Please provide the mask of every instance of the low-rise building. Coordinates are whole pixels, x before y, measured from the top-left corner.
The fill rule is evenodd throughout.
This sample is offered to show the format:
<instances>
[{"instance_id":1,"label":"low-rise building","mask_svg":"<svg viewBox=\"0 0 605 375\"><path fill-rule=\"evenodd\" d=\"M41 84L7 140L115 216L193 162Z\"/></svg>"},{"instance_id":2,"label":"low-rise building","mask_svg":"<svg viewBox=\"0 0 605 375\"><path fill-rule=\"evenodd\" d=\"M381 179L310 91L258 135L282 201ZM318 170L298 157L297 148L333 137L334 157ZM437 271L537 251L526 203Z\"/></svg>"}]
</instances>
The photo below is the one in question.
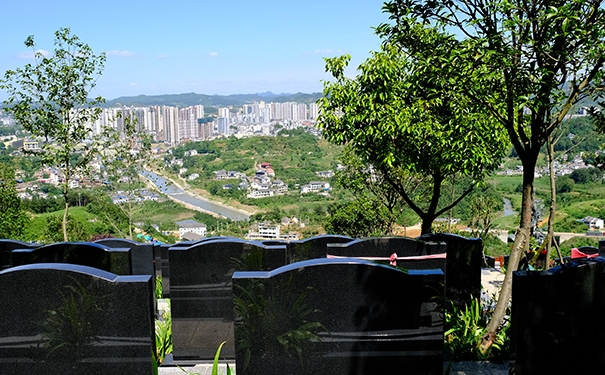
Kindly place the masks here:
<instances>
[{"instance_id":1,"label":"low-rise building","mask_svg":"<svg viewBox=\"0 0 605 375\"><path fill-rule=\"evenodd\" d=\"M206 224L200 223L191 219L187 219L189 220L184 220L175 223L179 226L179 235L182 240L184 233L191 232L197 234L205 238L207 232L207 228Z\"/></svg>"}]
</instances>

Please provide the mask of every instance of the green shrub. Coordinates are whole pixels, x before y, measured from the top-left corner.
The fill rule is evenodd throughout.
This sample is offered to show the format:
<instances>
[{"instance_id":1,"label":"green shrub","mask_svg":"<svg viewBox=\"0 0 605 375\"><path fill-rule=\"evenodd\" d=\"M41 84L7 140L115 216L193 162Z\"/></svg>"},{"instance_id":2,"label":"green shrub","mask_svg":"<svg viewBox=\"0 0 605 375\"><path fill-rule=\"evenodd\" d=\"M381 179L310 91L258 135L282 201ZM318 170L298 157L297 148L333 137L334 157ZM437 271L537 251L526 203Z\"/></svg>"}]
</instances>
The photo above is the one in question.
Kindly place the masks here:
<instances>
[{"instance_id":1,"label":"green shrub","mask_svg":"<svg viewBox=\"0 0 605 375\"><path fill-rule=\"evenodd\" d=\"M487 325L491 317L492 311L484 306L478 299L473 299L470 305L463 310L459 309L452 305L452 309L445 312L445 321L444 348L446 353L451 355L451 360L456 361L484 360L489 359L508 359L510 348L510 340L507 334L511 322L506 321L501 327L496 334L496 338L491 346L484 355L480 349L482 338L487 332Z\"/></svg>"}]
</instances>

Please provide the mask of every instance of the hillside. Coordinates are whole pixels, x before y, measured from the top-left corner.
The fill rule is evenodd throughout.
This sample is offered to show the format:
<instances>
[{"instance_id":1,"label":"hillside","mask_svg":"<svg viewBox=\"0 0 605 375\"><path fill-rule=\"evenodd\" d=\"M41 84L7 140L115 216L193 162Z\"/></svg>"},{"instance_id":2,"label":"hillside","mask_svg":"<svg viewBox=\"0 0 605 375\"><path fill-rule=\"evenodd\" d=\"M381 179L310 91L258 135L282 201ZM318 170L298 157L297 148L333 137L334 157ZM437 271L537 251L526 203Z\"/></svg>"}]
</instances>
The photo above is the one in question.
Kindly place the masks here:
<instances>
[{"instance_id":1,"label":"hillside","mask_svg":"<svg viewBox=\"0 0 605 375\"><path fill-rule=\"evenodd\" d=\"M274 94L270 92L265 93L247 94L237 94L225 96L219 95L209 95L193 93L189 93L168 95L158 95L152 96L142 95L131 97L121 97L108 101L105 105L106 107L119 106L142 106L161 105L183 107L198 105L204 105L205 107L222 106L239 106L257 101L274 102L290 102L290 101L307 104L315 102L322 97L322 93L315 93L307 94L303 93L289 94Z\"/></svg>"}]
</instances>

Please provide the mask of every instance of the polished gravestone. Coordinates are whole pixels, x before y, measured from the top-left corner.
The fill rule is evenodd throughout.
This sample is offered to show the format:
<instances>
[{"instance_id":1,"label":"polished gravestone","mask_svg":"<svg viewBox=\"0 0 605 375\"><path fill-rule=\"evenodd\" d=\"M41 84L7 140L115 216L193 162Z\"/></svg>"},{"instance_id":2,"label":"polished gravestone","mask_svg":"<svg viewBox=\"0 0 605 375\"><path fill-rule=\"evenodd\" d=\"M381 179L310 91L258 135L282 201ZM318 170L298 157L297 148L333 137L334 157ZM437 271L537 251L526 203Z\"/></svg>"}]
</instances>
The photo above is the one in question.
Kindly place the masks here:
<instances>
[{"instance_id":1,"label":"polished gravestone","mask_svg":"<svg viewBox=\"0 0 605 375\"><path fill-rule=\"evenodd\" d=\"M458 308L463 309L470 304L473 298L478 300L481 295L481 270L483 262L482 241L480 238L468 238L453 234L440 233L436 234L428 234L418 237L419 240L427 242L444 242L447 248L446 257L445 288L446 308L450 308L452 303Z\"/></svg>"},{"instance_id":2,"label":"polished gravestone","mask_svg":"<svg viewBox=\"0 0 605 375\"><path fill-rule=\"evenodd\" d=\"M147 275L120 276L91 267L67 264L41 263L10 268L0 273L0 354L0 374L35 374L104 375L143 374L148 375L153 373L153 353L155 348L151 277Z\"/></svg>"},{"instance_id":3,"label":"polished gravestone","mask_svg":"<svg viewBox=\"0 0 605 375\"><path fill-rule=\"evenodd\" d=\"M131 274L136 275L144 274L145 275L151 275L155 277L154 268L154 263L153 244L149 243L142 243L127 239L115 238L105 238L107 239L96 240L94 243L113 248L130 248L130 259L132 270Z\"/></svg>"},{"instance_id":4,"label":"polished gravestone","mask_svg":"<svg viewBox=\"0 0 605 375\"><path fill-rule=\"evenodd\" d=\"M82 265L96 268L120 275L125 275L132 274L132 269L130 261L130 248L111 248L100 244L85 242L63 242L48 245L33 249L18 249L11 252L11 257L13 266L37 263L65 263Z\"/></svg>"},{"instance_id":5,"label":"polished gravestone","mask_svg":"<svg viewBox=\"0 0 605 375\"><path fill-rule=\"evenodd\" d=\"M397 266L408 269L434 269L438 268L445 272L446 262L446 248L445 243L434 243L421 241L407 237L373 237L369 238L359 239L345 243L333 243L327 244L328 258L352 257L389 263L390 256L397 255Z\"/></svg>"},{"instance_id":6,"label":"polished gravestone","mask_svg":"<svg viewBox=\"0 0 605 375\"><path fill-rule=\"evenodd\" d=\"M370 374L441 374L443 370L443 272L439 270L410 270L406 272L360 259L315 259L288 265L270 272L236 272L233 276L233 289L236 312L236 366L238 375L291 374L337 375Z\"/></svg>"},{"instance_id":7,"label":"polished gravestone","mask_svg":"<svg viewBox=\"0 0 605 375\"><path fill-rule=\"evenodd\" d=\"M162 244L159 246L159 250L155 248L154 253L159 255L160 263L158 268L159 268L162 280L163 296L165 298L171 298L170 291L170 270L168 256L169 249L173 247L188 247L193 246L197 244L209 241L222 240L238 240L237 238L224 236L225 237L219 236L215 237L210 237L204 238L198 241L184 241L174 244Z\"/></svg>"},{"instance_id":8,"label":"polished gravestone","mask_svg":"<svg viewBox=\"0 0 605 375\"><path fill-rule=\"evenodd\" d=\"M599 243L599 256L604 257L605 257L605 240L600 240Z\"/></svg>"},{"instance_id":9,"label":"polished gravestone","mask_svg":"<svg viewBox=\"0 0 605 375\"><path fill-rule=\"evenodd\" d=\"M11 251L18 249L32 249L37 248L42 246L41 244L37 244L24 242L16 240L8 239L0 239L0 271L7 269L13 266L11 260Z\"/></svg>"},{"instance_id":10,"label":"polished gravestone","mask_svg":"<svg viewBox=\"0 0 605 375\"><path fill-rule=\"evenodd\" d=\"M321 235L298 241L291 241L288 246L289 263L293 263L311 259L326 258L328 249L328 244L343 243L349 243L355 239L346 236L334 235Z\"/></svg>"},{"instance_id":11,"label":"polished gravestone","mask_svg":"<svg viewBox=\"0 0 605 375\"><path fill-rule=\"evenodd\" d=\"M227 341L221 353L223 357L234 358L233 321L233 301L231 287L231 277L236 270L271 270L286 264L286 246L266 246L256 242L250 242L239 239L215 239L201 242L189 247L172 247L168 250L170 273L171 314L173 327L173 358L176 363L198 362L202 360L213 359L218 347L223 341Z\"/></svg>"},{"instance_id":12,"label":"polished gravestone","mask_svg":"<svg viewBox=\"0 0 605 375\"><path fill-rule=\"evenodd\" d=\"M600 321L605 310L605 258L598 258L570 260L567 264L544 271L518 271L514 273L513 282L511 329L511 348L514 353L514 359L511 365L519 375L530 374L572 374L599 373L596 369L605 369L605 329L601 327Z\"/></svg>"}]
</instances>

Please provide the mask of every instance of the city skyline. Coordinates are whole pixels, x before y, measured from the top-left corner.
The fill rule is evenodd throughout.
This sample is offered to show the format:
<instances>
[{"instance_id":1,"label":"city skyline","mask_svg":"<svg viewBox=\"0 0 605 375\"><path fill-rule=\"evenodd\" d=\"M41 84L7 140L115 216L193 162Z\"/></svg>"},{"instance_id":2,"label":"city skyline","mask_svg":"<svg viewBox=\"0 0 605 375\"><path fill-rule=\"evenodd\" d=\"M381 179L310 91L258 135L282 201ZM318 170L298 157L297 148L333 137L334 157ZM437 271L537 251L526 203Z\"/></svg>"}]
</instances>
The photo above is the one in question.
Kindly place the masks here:
<instances>
[{"instance_id":1,"label":"city skyline","mask_svg":"<svg viewBox=\"0 0 605 375\"><path fill-rule=\"evenodd\" d=\"M50 3L35 0L31 2L11 2L4 5L4 30L10 30L0 42L0 74L32 62L32 53L23 43L29 35L34 35L38 49L52 52L54 31L66 26L97 54L105 52L107 57L104 71L91 95L100 95L109 100L124 96L176 94L192 92L209 95L247 94L270 91L275 93L322 92L322 81L332 79L326 72L323 58L349 54L352 58L348 75L354 76L355 68L380 47L380 40L371 29L389 20L381 10L383 2L374 0L324 1L310 0L301 4L270 0L255 2L236 0L229 3L181 1L166 3L153 0L121 2L111 0L92 6L69 0ZM7 94L0 90L0 100L6 100Z\"/></svg>"}]
</instances>

